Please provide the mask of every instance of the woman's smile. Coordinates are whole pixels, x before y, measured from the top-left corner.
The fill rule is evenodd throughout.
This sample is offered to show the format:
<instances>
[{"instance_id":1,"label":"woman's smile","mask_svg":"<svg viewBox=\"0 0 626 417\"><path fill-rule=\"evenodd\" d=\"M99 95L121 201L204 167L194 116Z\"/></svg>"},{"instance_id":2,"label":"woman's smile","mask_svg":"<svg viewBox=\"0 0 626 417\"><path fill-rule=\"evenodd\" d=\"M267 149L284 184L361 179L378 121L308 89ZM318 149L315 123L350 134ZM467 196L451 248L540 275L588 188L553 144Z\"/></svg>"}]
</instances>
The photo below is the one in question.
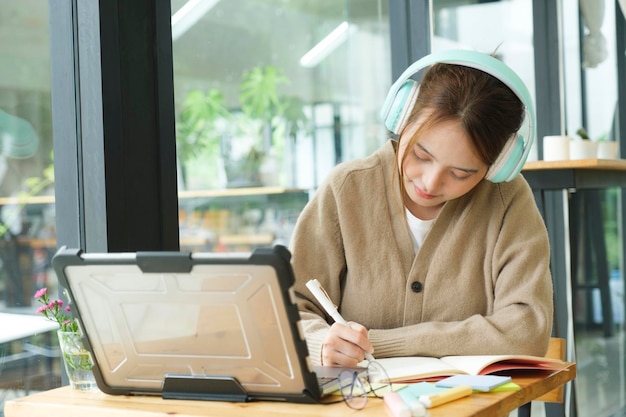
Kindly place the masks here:
<instances>
[{"instance_id":1,"label":"woman's smile","mask_svg":"<svg viewBox=\"0 0 626 417\"><path fill-rule=\"evenodd\" d=\"M428 200L430 200L436 197L437 196L429 193L428 193L419 187L417 186L414 187L417 195L422 198Z\"/></svg>"}]
</instances>

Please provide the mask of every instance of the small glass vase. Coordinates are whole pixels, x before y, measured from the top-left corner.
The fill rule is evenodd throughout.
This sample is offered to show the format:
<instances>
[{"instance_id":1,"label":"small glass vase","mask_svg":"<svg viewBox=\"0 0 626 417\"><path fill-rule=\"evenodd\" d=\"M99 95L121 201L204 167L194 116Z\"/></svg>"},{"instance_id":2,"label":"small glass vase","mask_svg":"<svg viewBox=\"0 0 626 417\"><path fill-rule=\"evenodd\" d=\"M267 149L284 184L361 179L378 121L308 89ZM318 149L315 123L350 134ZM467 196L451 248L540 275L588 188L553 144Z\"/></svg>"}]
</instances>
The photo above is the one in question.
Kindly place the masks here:
<instances>
[{"instance_id":1,"label":"small glass vase","mask_svg":"<svg viewBox=\"0 0 626 417\"><path fill-rule=\"evenodd\" d=\"M58 330L57 332L60 346L63 358L64 365L71 387L76 390L85 391L96 389L97 386L93 372L93 363L90 355L84 346L81 334L77 332L70 332Z\"/></svg>"}]
</instances>

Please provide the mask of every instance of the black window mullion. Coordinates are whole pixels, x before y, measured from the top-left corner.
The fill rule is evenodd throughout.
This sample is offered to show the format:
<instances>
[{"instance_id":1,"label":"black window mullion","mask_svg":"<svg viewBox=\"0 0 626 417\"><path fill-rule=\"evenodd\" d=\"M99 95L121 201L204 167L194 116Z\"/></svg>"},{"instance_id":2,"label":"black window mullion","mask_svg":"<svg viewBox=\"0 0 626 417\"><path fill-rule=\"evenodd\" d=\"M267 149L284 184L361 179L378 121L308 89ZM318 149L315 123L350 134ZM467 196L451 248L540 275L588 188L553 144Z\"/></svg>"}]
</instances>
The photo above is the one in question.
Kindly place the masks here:
<instances>
[{"instance_id":1,"label":"black window mullion","mask_svg":"<svg viewBox=\"0 0 626 417\"><path fill-rule=\"evenodd\" d=\"M420 58L431 52L430 44L431 40L430 27L430 11L429 0L394 0L389 2L390 30L392 76L393 80L397 79L404 71L407 67Z\"/></svg>"},{"instance_id":2,"label":"black window mullion","mask_svg":"<svg viewBox=\"0 0 626 417\"><path fill-rule=\"evenodd\" d=\"M69 72L74 75L64 78L53 75L53 102L59 104L53 119L55 126L55 138L57 205L57 227L61 233L58 244L79 246L88 251L178 250L178 211L176 182L175 135L170 18L170 3L166 0L107 1L87 0L55 1L51 7L60 19L51 18L51 31L58 41L52 43L52 56L67 46L69 35L64 35L62 25L73 21L74 54L65 53L65 59L53 59L53 74ZM72 115L67 106L70 102L70 87L74 89L76 114ZM67 159L76 158L74 164L60 164L59 152L68 152ZM66 199L75 206L66 212L62 208ZM81 200L84 194L84 209L79 209L76 202ZM63 236L69 223L73 235ZM67 135L73 123L76 134Z\"/></svg>"}]
</instances>

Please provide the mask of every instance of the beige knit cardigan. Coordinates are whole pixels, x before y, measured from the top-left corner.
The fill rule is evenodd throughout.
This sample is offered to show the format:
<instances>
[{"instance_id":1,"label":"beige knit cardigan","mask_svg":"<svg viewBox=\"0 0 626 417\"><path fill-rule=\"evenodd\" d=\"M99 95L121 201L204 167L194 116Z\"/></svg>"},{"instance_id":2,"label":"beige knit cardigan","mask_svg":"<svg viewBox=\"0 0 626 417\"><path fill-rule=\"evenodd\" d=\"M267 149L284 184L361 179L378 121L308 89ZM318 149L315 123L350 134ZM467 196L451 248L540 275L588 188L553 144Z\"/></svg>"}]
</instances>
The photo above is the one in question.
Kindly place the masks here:
<instances>
[{"instance_id":1,"label":"beige knit cardigan","mask_svg":"<svg viewBox=\"0 0 626 417\"><path fill-rule=\"evenodd\" d=\"M521 354L542 355L546 352L553 322L553 299L549 260L549 244L546 229L528 184L521 175L511 182L496 184L483 180L469 194L447 202L434 222L421 247L415 256L398 185L397 171L394 167L396 142L390 140L369 157L340 164L333 169L300 215L291 241L292 263L296 277L296 292L308 349L313 363L319 364L322 343L332 322L315 301L304 284L313 277L319 280L346 320L360 323L367 327L377 357L421 355L434 356L478 354Z\"/></svg>"}]
</instances>

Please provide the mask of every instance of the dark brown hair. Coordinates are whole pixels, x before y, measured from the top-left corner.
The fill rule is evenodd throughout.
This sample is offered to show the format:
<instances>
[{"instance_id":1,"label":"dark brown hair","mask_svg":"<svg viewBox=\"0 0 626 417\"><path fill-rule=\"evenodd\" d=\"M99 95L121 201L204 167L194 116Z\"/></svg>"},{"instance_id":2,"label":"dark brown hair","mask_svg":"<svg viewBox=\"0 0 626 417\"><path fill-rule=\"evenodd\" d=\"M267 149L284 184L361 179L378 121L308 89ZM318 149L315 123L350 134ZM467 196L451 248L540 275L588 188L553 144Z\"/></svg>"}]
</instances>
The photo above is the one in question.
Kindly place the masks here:
<instances>
[{"instance_id":1,"label":"dark brown hair","mask_svg":"<svg viewBox=\"0 0 626 417\"><path fill-rule=\"evenodd\" d=\"M477 156L489 166L494 162L502 150L507 140L518 131L524 119L524 105L515 93L501 81L493 76L477 69L461 65L439 63L429 67L425 73L421 83L418 97L410 115L407 125L416 122L420 116L426 112L430 113L428 118L423 122L410 142L407 149L414 145L420 133L439 123L446 121L459 121L462 127L467 133L476 151Z\"/></svg>"}]
</instances>

